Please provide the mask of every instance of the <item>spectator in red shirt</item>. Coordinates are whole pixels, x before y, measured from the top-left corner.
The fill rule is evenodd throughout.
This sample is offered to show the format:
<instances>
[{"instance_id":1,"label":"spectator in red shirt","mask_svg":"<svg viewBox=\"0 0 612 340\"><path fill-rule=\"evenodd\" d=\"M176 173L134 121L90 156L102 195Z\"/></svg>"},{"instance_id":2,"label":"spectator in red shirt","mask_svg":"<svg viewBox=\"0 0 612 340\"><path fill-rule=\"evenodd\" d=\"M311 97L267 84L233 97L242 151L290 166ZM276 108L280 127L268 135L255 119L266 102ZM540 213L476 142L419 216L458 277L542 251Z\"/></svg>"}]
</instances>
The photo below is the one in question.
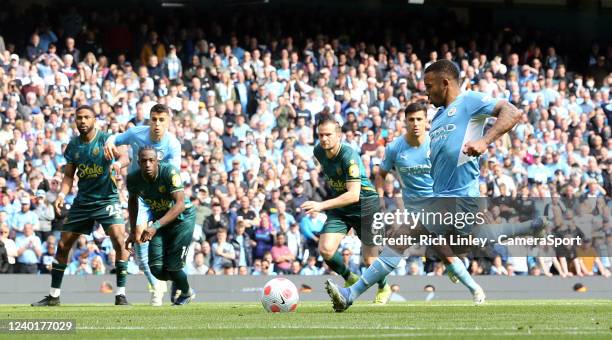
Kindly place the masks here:
<instances>
[{"instance_id":1,"label":"spectator in red shirt","mask_svg":"<svg viewBox=\"0 0 612 340\"><path fill-rule=\"evenodd\" d=\"M374 131L370 130L367 133L367 138L366 142L362 145L361 150L362 154L367 154L374 155L378 146L375 139Z\"/></svg>"},{"instance_id":2,"label":"spectator in red shirt","mask_svg":"<svg viewBox=\"0 0 612 340\"><path fill-rule=\"evenodd\" d=\"M271 251L273 259L277 272L285 274L289 274L291 269L291 264L295 257L286 245L286 238L285 234L281 233L276 236L276 244L272 247Z\"/></svg>"}]
</instances>

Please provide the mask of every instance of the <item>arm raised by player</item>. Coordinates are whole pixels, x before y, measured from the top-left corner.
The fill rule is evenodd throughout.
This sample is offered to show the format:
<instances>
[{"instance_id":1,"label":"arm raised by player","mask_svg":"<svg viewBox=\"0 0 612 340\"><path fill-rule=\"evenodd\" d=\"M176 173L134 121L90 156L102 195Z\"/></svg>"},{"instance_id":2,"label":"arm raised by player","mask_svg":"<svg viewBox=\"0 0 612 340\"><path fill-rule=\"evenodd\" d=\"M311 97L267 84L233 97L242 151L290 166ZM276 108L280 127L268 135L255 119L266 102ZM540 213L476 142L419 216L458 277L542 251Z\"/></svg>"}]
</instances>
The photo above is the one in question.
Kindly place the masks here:
<instances>
[{"instance_id":1,"label":"arm raised by player","mask_svg":"<svg viewBox=\"0 0 612 340\"><path fill-rule=\"evenodd\" d=\"M132 129L128 129L128 130L120 134L110 136L106 141L104 148L104 153L106 160L110 160L114 159L119 156L119 151L116 145L125 145L130 143L132 135Z\"/></svg>"},{"instance_id":2,"label":"arm raised by player","mask_svg":"<svg viewBox=\"0 0 612 340\"><path fill-rule=\"evenodd\" d=\"M116 176L120 176L122 168L127 167L130 161L129 156L128 158L127 154L122 152L118 159L117 159L112 163L111 168L111 169L115 171ZM115 153L115 157L119 154Z\"/></svg>"},{"instance_id":3,"label":"arm raised by player","mask_svg":"<svg viewBox=\"0 0 612 340\"><path fill-rule=\"evenodd\" d=\"M165 226L169 224L175 220L185 209L184 194L184 190L179 190L171 193L174 203L174 205L158 220L151 224L151 226L144 230L141 237L141 242L146 242L150 241L155 234L157 229Z\"/></svg>"},{"instance_id":4,"label":"arm raised by player","mask_svg":"<svg viewBox=\"0 0 612 340\"><path fill-rule=\"evenodd\" d=\"M361 183L360 181L347 181L346 183L347 191L335 198L327 200L322 202L310 201L304 202L301 206L302 210L304 210L306 214L308 214L315 211L319 212L332 209L344 207L351 204L359 202L360 197Z\"/></svg>"},{"instance_id":5,"label":"arm raised by player","mask_svg":"<svg viewBox=\"0 0 612 340\"><path fill-rule=\"evenodd\" d=\"M491 128L486 133L483 137L475 141L467 142L464 146L463 152L469 156L477 157L484 153L489 145L498 139L513 128L519 121L521 117L521 112L512 104L505 100L500 100L495 106L491 114L493 117L497 117L497 119Z\"/></svg>"},{"instance_id":6,"label":"arm raised by player","mask_svg":"<svg viewBox=\"0 0 612 340\"><path fill-rule=\"evenodd\" d=\"M66 195L71 191L73 185L74 177L76 170L76 166L72 163L67 163L64 167L64 176L62 182L60 191L54 204L57 213L61 215L61 210L64 204L64 200Z\"/></svg>"}]
</instances>

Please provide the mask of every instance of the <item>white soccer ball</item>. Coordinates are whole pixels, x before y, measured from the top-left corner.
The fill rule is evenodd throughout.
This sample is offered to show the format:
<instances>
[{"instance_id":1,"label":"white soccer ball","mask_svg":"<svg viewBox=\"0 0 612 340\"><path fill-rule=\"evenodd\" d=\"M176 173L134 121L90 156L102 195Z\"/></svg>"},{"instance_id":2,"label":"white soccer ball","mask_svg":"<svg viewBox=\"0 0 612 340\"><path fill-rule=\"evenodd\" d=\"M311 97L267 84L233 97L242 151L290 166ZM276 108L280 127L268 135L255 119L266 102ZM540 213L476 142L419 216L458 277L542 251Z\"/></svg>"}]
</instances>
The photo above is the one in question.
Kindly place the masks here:
<instances>
[{"instance_id":1,"label":"white soccer ball","mask_svg":"<svg viewBox=\"0 0 612 340\"><path fill-rule=\"evenodd\" d=\"M278 278L274 278L265 284L261 297L261 301L264 308L267 312L277 313L294 312L297 308L299 300L299 294L295 285L290 280L280 277Z\"/></svg>"}]
</instances>

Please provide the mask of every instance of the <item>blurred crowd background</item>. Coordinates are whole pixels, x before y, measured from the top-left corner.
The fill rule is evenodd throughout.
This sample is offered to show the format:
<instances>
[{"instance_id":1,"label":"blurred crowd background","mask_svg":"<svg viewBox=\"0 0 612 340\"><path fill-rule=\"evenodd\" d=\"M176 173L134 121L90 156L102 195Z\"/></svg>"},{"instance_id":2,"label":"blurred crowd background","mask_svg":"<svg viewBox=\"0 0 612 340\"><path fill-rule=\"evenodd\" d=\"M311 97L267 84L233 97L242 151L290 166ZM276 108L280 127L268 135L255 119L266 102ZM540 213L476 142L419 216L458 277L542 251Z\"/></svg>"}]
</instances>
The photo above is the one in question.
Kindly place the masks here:
<instances>
[{"instance_id":1,"label":"blurred crowd background","mask_svg":"<svg viewBox=\"0 0 612 340\"><path fill-rule=\"evenodd\" d=\"M319 275L329 273L317 251L318 236L326 217L324 213L305 215L298 207L307 200L325 200L330 193L312 153L317 137L314 127L321 116L332 115L342 124L343 142L359 151L371 179L377 173L387 143L406 132L403 110L411 102L427 100L423 79L425 67L439 59L452 60L460 70L462 90L473 90L510 101L524 113L518 126L481 156L481 195L497 199L563 197L576 203L562 206L553 202L554 226L549 232L565 235L583 234L588 241L583 246L533 257L515 256L497 248L489 257L463 258L473 274L510 275L610 275L612 241L610 164L612 104L612 45L609 40L578 39L580 31L572 35L519 23L493 23L490 18L473 15L471 21L443 9L420 12L327 7L315 8L274 8L218 6L213 9L152 10L142 7L97 6L58 4L47 7L33 5L25 8L12 4L0 10L0 272L49 273L65 211L59 214L52 207L62 179L63 150L75 133L74 108L85 103L95 108L100 129L116 133L147 123L150 109L156 102L167 105L174 112L170 130L182 143L181 175L188 195L197 207L197 226L186 269L192 275ZM90 235L82 236L72 252L67 274L84 275L113 273L114 255L108 236L97 226ZM395 275L444 275L444 265L428 255L408 257ZM339 249L354 273L362 269L360 242L351 231ZM392 174L384 180L385 206L393 207L402 190ZM118 182L124 209L127 205L125 172ZM512 216L493 208L491 213L496 221L512 221ZM140 273L134 258L130 259L129 273ZM593 219L585 224L574 219L586 216ZM594 229L585 232L578 226L590 224ZM75 198L76 185L67 202Z\"/></svg>"}]
</instances>

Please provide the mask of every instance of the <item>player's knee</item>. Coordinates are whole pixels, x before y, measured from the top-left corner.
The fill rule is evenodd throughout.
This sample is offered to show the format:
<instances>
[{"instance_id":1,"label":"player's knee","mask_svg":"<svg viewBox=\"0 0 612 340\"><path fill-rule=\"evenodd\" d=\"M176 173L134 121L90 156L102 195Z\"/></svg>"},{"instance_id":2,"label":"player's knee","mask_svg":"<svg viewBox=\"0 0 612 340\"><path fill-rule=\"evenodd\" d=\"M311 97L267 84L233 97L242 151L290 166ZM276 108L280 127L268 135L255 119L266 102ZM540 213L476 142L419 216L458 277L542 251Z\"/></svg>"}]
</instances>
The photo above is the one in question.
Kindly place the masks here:
<instances>
[{"instance_id":1,"label":"player's knee","mask_svg":"<svg viewBox=\"0 0 612 340\"><path fill-rule=\"evenodd\" d=\"M69 251L68 250L60 251L59 247L55 257L58 262L58 263L65 264L68 262L68 255Z\"/></svg>"},{"instance_id":2,"label":"player's knee","mask_svg":"<svg viewBox=\"0 0 612 340\"><path fill-rule=\"evenodd\" d=\"M128 259L129 257L129 251L126 250L123 245L116 245L118 246L113 245L113 248L115 251L116 258L123 261Z\"/></svg>"},{"instance_id":3,"label":"player's knee","mask_svg":"<svg viewBox=\"0 0 612 340\"><path fill-rule=\"evenodd\" d=\"M121 254L124 249L125 241L124 239L118 240L117 238L113 237L111 237L111 243L117 255Z\"/></svg>"},{"instance_id":4,"label":"player's knee","mask_svg":"<svg viewBox=\"0 0 612 340\"><path fill-rule=\"evenodd\" d=\"M66 263L68 259L69 252L71 247L68 247L63 241L59 241L61 242L58 242L58 246L57 251L55 256L59 263Z\"/></svg>"},{"instance_id":5,"label":"player's knee","mask_svg":"<svg viewBox=\"0 0 612 340\"><path fill-rule=\"evenodd\" d=\"M320 243L318 248L319 252L323 258L327 260L328 259L332 258L335 253L338 250L330 245L327 245L323 243Z\"/></svg>"},{"instance_id":6,"label":"player's knee","mask_svg":"<svg viewBox=\"0 0 612 340\"><path fill-rule=\"evenodd\" d=\"M150 267L151 274L155 277L159 279L160 278L163 276L163 266L159 265L155 265Z\"/></svg>"}]
</instances>

